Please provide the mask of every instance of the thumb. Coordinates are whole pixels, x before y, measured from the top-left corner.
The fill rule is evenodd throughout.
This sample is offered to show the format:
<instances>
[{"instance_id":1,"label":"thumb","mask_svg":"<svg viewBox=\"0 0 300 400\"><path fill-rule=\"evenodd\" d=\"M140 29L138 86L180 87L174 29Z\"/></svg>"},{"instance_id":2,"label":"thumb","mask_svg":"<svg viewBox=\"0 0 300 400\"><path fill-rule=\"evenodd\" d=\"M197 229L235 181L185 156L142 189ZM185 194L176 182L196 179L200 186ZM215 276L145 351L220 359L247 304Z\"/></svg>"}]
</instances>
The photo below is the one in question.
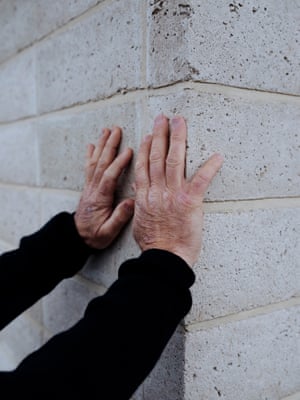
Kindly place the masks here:
<instances>
[{"instance_id":1,"label":"thumb","mask_svg":"<svg viewBox=\"0 0 300 400\"><path fill-rule=\"evenodd\" d=\"M204 196L205 193L208 187L215 176L220 169L223 163L223 158L220 154L216 153L210 157L204 164L204 165L200 167L193 177L191 181L191 190L192 194L197 195Z\"/></svg>"},{"instance_id":2,"label":"thumb","mask_svg":"<svg viewBox=\"0 0 300 400\"><path fill-rule=\"evenodd\" d=\"M132 217L134 213L134 199L126 199L119 204L114 210L110 217L104 224L102 227L102 232L110 239L110 243L115 239L122 229L129 221Z\"/></svg>"}]
</instances>

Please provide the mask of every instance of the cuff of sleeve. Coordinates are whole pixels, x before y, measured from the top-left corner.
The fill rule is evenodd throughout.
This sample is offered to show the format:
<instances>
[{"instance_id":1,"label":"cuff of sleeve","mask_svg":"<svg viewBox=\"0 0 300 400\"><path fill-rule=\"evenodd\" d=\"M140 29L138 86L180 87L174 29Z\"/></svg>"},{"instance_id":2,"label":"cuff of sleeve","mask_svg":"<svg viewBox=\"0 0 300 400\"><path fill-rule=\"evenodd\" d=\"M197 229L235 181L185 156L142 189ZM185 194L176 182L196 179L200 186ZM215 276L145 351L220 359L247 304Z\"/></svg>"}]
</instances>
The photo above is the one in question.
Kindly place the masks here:
<instances>
[{"instance_id":1,"label":"cuff of sleeve","mask_svg":"<svg viewBox=\"0 0 300 400\"><path fill-rule=\"evenodd\" d=\"M151 249L142 253L137 259L129 260L122 264L119 270L119 277L131 275L144 275L153 277L186 289L192 286L195 281L195 274L185 261L178 256L165 250Z\"/></svg>"}]
</instances>

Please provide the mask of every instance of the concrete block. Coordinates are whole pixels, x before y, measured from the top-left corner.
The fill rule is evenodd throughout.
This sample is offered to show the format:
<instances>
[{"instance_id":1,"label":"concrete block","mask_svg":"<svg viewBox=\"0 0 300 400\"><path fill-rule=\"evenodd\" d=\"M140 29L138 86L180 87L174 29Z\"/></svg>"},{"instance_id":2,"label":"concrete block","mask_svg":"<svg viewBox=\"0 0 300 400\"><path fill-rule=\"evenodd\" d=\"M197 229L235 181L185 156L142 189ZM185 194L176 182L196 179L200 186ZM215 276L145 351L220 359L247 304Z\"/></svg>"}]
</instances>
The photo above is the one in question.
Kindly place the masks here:
<instances>
[{"instance_id":1,"label":"concrete block","mask_svg":"<svg viewBox=\"0 0 300 400\"><path fill-rule=\"evenodd\" d=\"M12 250L15 247L13 246L7 242L0 240L0 254L1 254L8 251Z\"/></svg>"},{"instance_id":2,"label":"concrete block","mask_svg":"<svg viewBox=\"0 0 300 400\"><path fill-rule=\"evenodd\" d=\"M13 353L13 351L5 342L0 342L0 356L1 354L0 361L0 371L9 371L14 369L16 365L15 357Z\"/></svg>"},{"instance_id":3,"label":"concrete block","mask_svg":"<svg viewBox=\"0 0 300 400\"><path fill-rule=\"evenodd\" d=\"M43 300L43 314L44 326L51 334L55 334L71 327L82 318L87 305L91 299L104 293L104 288L99 286L89 284L81 281L76 278L72 278L63 281L48 295Z\"/></svg>"},{"instance_id":4,"label":"concrete block","mask_svg":"<svg viewBox=\"0 0 300 400\"><path fill-rule=\"evenodd\" d=\"M27 122L10 125L4 125L0 127L0 156L1 162L0 179L2 182L13 183L28 185L37 185L37 175L38 159L36 135L32 124Z\"/></svg>"},{"instance_id":5,"label":"concrete block","mask_svg":"<svg viewBox=\"0 0 300 400\"><path fill-rule=\"evenodd\" d=\"M4 60L51 32L82 13L91 7L102 1L96 0L69 0L67 4L58 0L54 0L50 3L45 0L24 1L12 0L5 0L0 3L0 37L2 38L0 46L0 63Z\"/></svg>"},{"instance_id":6,"label":"concrete block","mask_svg":"<svg viewBox=\"0 0 300 400\"><path fill-rule=\"evenodd\" d=\"M123 262L128 259L138 257L141 252L133 237L131 224L129 224L123 231L111 246L104 250L99 252L99 255L90 257L86 265L82 271L83 276L97 283L103 284L105 287L109 287L117 278L119 268Z\"/></svg>"},{"instance_id":7,"label":"concrete block","mask_svg":"<svg viewBox=\"0 0 300 400\"><path fill-rule=\"evenodd\" d=\"M157 86L180 80L195 80L271 91L300 94L300 82L296 75L299 68L299 26L300 6L299 2L284 0L264 0L262 4L255 4L249 1L238 1L226 2L209 0L205 2L193 0L184 3L178 0L166 0L159 2L150 1L148 20L148 81L150 85Z\"/></svg>"},{"instance_id":8,"label":"concrete block","mask_svg":"<svg viewBox=\"0 0 300 400\"><path fill-rule=\"evenodd\" d=\"M40 228L40 195L38 190L30 189L23 187L17 187L0 185L0 207L1 211L0 216L0 235L1 239L15 246L19 245L19 240L25 235L33 233Z\"/></svg>"},{"instance_id":9,"label":"concrete block","mask_svg":"<svg viewBox=\"0 0 300 400\"><path fill-rule=\"evenodd\" d=\"M213 400L221 398L230 400L237 399L250 400L257 399L279 400L288 395L299 391L300 358L299 335L300 311L299 307L292 308L271 313L207 329L187 333L185 347L185 393L184 400L191 400L206 399Z\"/></svg>"},{"instance_id":10,"label":"concrete block","mask_svg":"<svg viewBox=\"0 0 300 400\"><path fill-rule=\"evenodd\" d=\"M43 314L42 299L41 299L28 309L26 310L25 315L29 316L32 319L41 326L43 325Z\"/></svg>"},{"instance_id":11,"label":"concrete block","mask_svg":"<svg viewBox=\"0 0 300 400\"><path fill-rule=\"evenodd\" d=\"M136 141L135 137L136 125L136 117L135 106L132 102L127 104L117 104L107 105L94 110L82 112L74 114L65 114L43 119L37 122L40 160L40 179L41 185L47 187L77 190L82 190L84 182L84 172L86 148L88 143L96 144L103 128L106 127L110 128L114 125L120 126L123 130L123 139L120 151L125 147L136 148ZM132 167L122 176L118 190L118 196L122 197L132 195L131 183L133 182Z\"/></svg>"},{"instance_id":12,"label":"concrete block","mask_svg":"<svg viewBox=\"0 0 300 400\"><path fill-rule=\"evenodd\" d=\"M28 355L39 348L42 343L42 328L32 320L25 315L21 315L0 332L0 351L4 348L7 359L7 363L4 369L13 369Z\"/></svg>"},{"instance_id":13,"label":"concrete block","mask_svg":"<svg viewBox=\"0 0 300 400\"><path fill-rule=\"evenodd\" d=\"M140 71L142 42L141 27L142 22L140 12L141 4L139 0L128 0L124 9L124 2L116 1L105 4L90 15L68 29L50 38L39 46L38 51L37 80L38 106L39 112L44 112L90 101L109 96L120 91L139 87L141 83Z\"/></svg>"},{"instance_id":14,"label":"concrete block","mask_svg":"<svg viewBox=\"0 0 300 400\"><path fill-rule=\"evenodd\" d=\"M226 158L221 170L207 192L206 200L249 199L271 197L298 196L300 187L299 140L298 126L300 120L298 99L288 101L284 96L280 97L261 94L247 94L243 91L231 89L216 89L196 85L198 92L193 89L176 89L175 93L150 97L143 118L146 133L153 122L154 117L159 113L163 112L168 115L180 114L186 118L188 127L187 176L191 176L204 161L217 150Z\"/></svg>"},{"instance_id":15,"label":"concrete block","mask_svg":"<svg viewBox=\"0 0 300 400\"><path fill-rule=\"evenodd\" d=\"M165 400L184 400L184 381L185 359L184 360L185 353L184 346L185 336L181 327L179 326L167 345L161 357L149 376L145 381L143 387L144 395L143 400L152 400L156 399Z\"/></svg>"},{"instance_id":16,"label":"concrete block","mask_svg":"<svg viewBox=\"0 0 300 400\"><path fill-rule=\"evenodd\" d=\"M25 117L34 115L36 112L35 81L35 54L33 50L20 54L13 59L1 65L0 66L0 122L19 119Z\"/></svg>"},{"instance_id":17,"label":"concrete block","mask_svg":"<svg viewBox=\"0 0 300 400\"><path fill-rule=\"evenodd\" d=\"M205 214L203 247L199 262L194 269L197 278L196 282L192 288L193 304L192 310L186 318L186 323L207 320L286 300L300 295L299 233L300 225L300 213L298 208L293 209L276 209L248 211L229 214Z\"/></svg>"},{"instance_id":18,"label":"concrete block","mask_svg":"<svg viewBox=\"0 0 300 400\"><path fill-rule=\"evenodd\" d=\"M64 211L71 212L75 212L76 208L79 201L80 193L67 191L53 190L42 190L41 195L41 224L45 224L49 219L53 217L57 214Z\"/></svg>"}]
</instances>

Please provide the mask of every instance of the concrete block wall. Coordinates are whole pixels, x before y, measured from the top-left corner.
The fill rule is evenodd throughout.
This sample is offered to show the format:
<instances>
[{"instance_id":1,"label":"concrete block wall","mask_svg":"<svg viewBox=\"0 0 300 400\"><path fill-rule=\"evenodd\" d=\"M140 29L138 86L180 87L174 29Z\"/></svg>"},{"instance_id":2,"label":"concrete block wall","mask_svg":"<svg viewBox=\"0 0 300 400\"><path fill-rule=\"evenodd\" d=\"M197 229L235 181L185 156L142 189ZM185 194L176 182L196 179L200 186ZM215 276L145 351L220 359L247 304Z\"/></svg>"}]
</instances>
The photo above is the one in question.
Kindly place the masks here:
<instances>
[{"instance_id":1,"label":"concrete block wall","mask_svg":"<svg viewBox=\"0 0 300 400\"><path fill-rule=\"evenodd\" d=\"M225 164L206 195L204 241L202 254L195 268L197 279L192 291L194 303L191 311L179 327L158 364L134 396L134 400L238 400L300 400L300 267L299 263L300 189L299 124L300 120L299 35L300 4L299 0L244 0L238 1L200 0L70 0L66 2L39 0L2 0L0 8L0 252L16 246L23 235L33 232L58 211L75 209L82 188L85 147L89 142L95 142L102 128L116 124L123 127L125 143L136 150L143 135L151 131L154 116L161 112L169 115L180 114L186 117L189 131L188 143L187 174L191 175L212 152L219 151L225 156ZM70 326L79 319L90 299L104 292L115 279L121 262L140 253L129 226L111 248L98 257L91 258L80 274L61 283L55 290L18 318L0 333L0 368L9 369L54 334ZM118 191L119 198L131 195L132 167L121 180Z\"/></svg>"}]
</instances>

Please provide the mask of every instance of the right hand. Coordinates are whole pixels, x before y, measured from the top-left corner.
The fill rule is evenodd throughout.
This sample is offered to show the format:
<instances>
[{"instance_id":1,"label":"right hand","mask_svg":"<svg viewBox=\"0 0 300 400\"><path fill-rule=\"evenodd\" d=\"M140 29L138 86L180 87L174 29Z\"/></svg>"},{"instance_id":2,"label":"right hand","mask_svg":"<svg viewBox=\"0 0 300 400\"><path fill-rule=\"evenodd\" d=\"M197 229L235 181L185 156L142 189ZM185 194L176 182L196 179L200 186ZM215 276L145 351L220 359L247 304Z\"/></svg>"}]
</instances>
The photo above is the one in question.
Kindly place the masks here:
<instances>
[{"instance_id":1,"label":"right hand","mask_svg":"<svg viewBox=\"0 0 300 400\"><path fill-rule=\"evenodd\" d=\"M187 130L185 120L181 117L171 118L169 130L169 119L160 114L155 120L153 134L146 136L140 147L135 168L135 178L136 198L133 225L134 237L142 251L150 249L160 249L169 251L181 257L191 266L196 262L200 252L202 244L203 214L203 202L205 193L213 178L221 167L224 159L218 154L214 154L206 162L194 175L190 181L185 179L185 166Z\"/></svg>"}]
</instances>

